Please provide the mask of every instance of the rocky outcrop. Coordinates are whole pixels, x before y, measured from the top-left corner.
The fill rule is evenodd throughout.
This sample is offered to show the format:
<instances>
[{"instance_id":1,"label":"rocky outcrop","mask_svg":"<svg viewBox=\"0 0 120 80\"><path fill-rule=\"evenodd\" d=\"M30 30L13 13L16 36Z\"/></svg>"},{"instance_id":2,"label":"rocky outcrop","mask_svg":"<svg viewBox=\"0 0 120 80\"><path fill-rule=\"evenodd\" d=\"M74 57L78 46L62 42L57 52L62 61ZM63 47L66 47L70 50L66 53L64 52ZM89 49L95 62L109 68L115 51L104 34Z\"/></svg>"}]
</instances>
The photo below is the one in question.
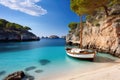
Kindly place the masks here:
<instances>
[{"instance_id":1,"label":"rocky outcrop","mask_svg":"<svg viewBox=\"0 0 120 80\"><path fill-rule=\"evenodd\" d=\"M57 39L61 38L62 39L66 39L66 36L62 36L60 37L56 35L50 35L49 37L45 36L42 36L41 39Z\"/></svg>"},{"instance_id":2,"label":"rocky outcrop","mask_svg":"<svg viewBox=\"0 0 120 80\"><path fill-rule=\"evenodd\" d=\"M70 45L78 45L80 41L79 42L80 36L79 37L80 30L79 23L76 28L77 29L75 29L71 31L70 30L68 35L67 33L66 39L66 43Z\"/></svg>"},{"instance_id":3,"label":"rocky outcrop","mask_svg":"<svg viewBox=\"0 0 120 80\"><path fill-rule=\"evenodd\" d=\"M47 38L53 39L57 39L60 38L56 35L52 35Z\"/></svg>"},{"instance_id":4,"label":"rocky outcrop","mask_svg":"<svg viewBox=\"0 0 120 80\"><path fill-rule=\"evenodd\" d=\"M39 40L39 36L38 38L36 35L32 33L27 31L20 33L17 31L7 31L3 30L1 31L0 29L0 41L28 41L35 40Z\"/></svg>"},{"instance_id":5,"label":"rocky outcrop","mask_svg":"<svg viewBox=\"0 0 120 80\"><path fill-rule=\"evenodd\" d=\"M24 72L23 71L19 71L8 75L4 80L22 80L25 76Z\"/></svg>"},{"instance_id":6,"label":"rocky outcrop","mask_svg":"<svg viewBox=\"0 0 120 80\"><path fill-rule=\"evenodd\" d=\"M19 71L12 73L5 77L4 80L35 80L34 76L29 75L28 73L24 73L23 71Z\"/></svg>"},{"instance_id":7,"label":"rocky outcrop","mask_svg":"<svg viewBox=\"0 0 120 80\"><path fill-rule=\"evenodd\" d=\"M105 20L100 22L100 25L102 26L98 27L84 27L83 34L83 47L88 48L92 48L97 50L101 52L105 52L110 53L116 56L120 57L120 24L119 19L120 21L120 16L112 16L105 19Z\"/></svg>"},{"instance_id":8,"label":"rocky outcrop","mask_svg":"<svg viewBox=\"0 0 120 80\"><path fill-rule=\"evenodd\" d=\"M31 31L31 28L26 26L23 26L19 24L10 22L4 19L0 19L0 41L28 41L35 40L39 40L39 36L38 38L36 35L29 31L30 29Z\"/></svg>"},{"instance_id":9,"label":"rocky outcrop","mask_svg":"<svg viewBox=\"0 0 120 80\"><path fill-rule=\"evenodd\" d=\"M84 25L83 33L82 42L83 40L82 46L85 48L90 48L95 49L100 52L104 52L109 53L115 56L120 57L120 10L119 12L120 8L120 5L115 5L111 8L110 15L110 16L106 18L105 17L103 14L104 13L99 13L98 15L98 13L93 16L88 20L86 21L86 25ZM68 34L66 39L67 43L71 43L70 42L74 44L77 43L79 44L80 40L79 42L79 37L75 35L79 33L78 29L76 27L75 31L71 32ZM102 17L100 16L103 15Z\"/></svg>"}]
</instances>

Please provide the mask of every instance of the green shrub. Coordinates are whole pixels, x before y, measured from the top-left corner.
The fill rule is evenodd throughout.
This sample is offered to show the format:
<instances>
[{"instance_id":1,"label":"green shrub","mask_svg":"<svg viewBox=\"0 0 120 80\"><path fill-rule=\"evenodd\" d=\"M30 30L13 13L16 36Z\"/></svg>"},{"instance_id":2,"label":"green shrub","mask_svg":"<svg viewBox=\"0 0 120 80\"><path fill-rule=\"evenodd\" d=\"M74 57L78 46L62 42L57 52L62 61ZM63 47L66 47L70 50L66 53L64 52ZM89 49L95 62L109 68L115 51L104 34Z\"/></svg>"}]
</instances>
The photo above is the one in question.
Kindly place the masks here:
<instances>
[{"instance_id":1,"label":"green shrub","mask_svg":"<svg viewBox=\"0 0 120 80\"><path fill-rule=\"evenodd\" d=\"M98 27L101 25L98 23L96 24L94 25Z\"/></svg>"},{"instance_id":2,"label":"green shrub","mask_svg":"<svg viewBox=\"0 0 120 80\"><path fill-rule=\"evenodd\" d=\"M78 23L74 22L72 22L67 26L72 30L73 30L77 28Z\"/></svg>"}]
</instances>

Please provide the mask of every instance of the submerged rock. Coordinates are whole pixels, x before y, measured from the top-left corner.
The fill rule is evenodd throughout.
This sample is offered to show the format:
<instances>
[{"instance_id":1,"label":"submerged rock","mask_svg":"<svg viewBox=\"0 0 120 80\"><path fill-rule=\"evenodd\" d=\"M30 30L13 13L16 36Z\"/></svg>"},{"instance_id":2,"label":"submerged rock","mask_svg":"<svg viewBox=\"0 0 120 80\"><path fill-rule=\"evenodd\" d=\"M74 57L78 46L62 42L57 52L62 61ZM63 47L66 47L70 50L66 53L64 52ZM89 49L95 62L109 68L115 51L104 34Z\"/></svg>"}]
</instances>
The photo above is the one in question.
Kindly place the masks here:
<instances>
[{"instance_id":1,"label":"submerged rock","mask_svg":"<svg viewBox=\"0 0 120 80\"><path fill-rule=\"evenodd\" d=\"M35 80L34 76L30 75L31 74L26 74L24 78L21 80Z\"/></svg>"},{"instance_id":2,"label":"submerged rock","mask_svg":"<svg viewBox=\"0 0 120 80\"><path fill-rule=\"evenodd\" d=\"M7 77L6 76L4 80L21 80L25 77L25 73L22 71L17 71L19 72L15 72L11 74L10 73Z\"/></svg>"},{"instance_id":3,"label":"submerged rock","mask_svg":"<svg viewBox=\"0 0 120 80\"><path fill-rule=\"evenodd\" d=\"M44 71L42 70L35 70L36 73L40 73Z\"/></svg>"},{"instance_id":4,"label":"submerged rock","mask_svg":"<svg viewBox=\"0 0 120 80\"><path fill-rule=\"evenodd\" d=\"M48 65L46 64L50 63L50 61L46 59L43 59L39 61L41 65Z\"/></svg>"},{"instance_id":5,"label":"submerged rock","mask_svg":"<svg viewBox=\"0 0 120 80\"><path fill-rule=\"evenodd\" d=\"M0 71L0 76L5 74L7 72L5 71Z\"/></svg>"},{"instance_id":6,"label":"submerged rock","mask_svg":"<svg viewBox=\"0 0 120 80\"><path fill-rule=\"evenodd\" d=\"M32 67L27 67L25 70L25 71L29 71L37 68L34 66L30 66Z\"/></svg>"}]
</instances>

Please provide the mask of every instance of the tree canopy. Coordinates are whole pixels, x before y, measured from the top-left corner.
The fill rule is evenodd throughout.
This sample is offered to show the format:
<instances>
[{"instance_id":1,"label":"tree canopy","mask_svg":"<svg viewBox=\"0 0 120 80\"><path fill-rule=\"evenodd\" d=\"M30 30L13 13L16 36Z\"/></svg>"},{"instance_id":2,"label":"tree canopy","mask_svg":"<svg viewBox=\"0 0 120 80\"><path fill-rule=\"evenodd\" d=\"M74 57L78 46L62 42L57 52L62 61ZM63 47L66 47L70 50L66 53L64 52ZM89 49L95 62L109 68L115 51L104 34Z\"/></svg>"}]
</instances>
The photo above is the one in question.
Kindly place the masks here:
<instances>
[{"instance_id":1,"label":"tree canopy","mask_svg":"<svg viewBox=\"0 0 120 80\"><path fill-rule=\"evenodd\" d=\"M109 6L111 6L115 4L120 4L120 0L110 0L109 2Z\"/></svg>"},{"instance_id":2,"label":"tree canopy","mask_svg":"<svg viewBox=\"0 0 120 80\"><path fill-rule=\"evenodd\" d=\"M79 23L73 22L72 22L67 26L72 30L76 29L76 28L78 24Z\"/></svg>"},{"instance_id":3,"label":"tree canopy","mask_svg":"<svg viewBox=\"0 0 120 80\"><path fill-rule=\"evenodd\" d=\"M26 26L23 28L26 30L32 30L30 27Z\"/></svg>"},{"instance_id":4,"label":"tree canopy","mask_svg":"<svg viewBox=\"0 0 120 80\"><path fill-rule=\"evenodd\" d=\"M108 0L71 0L71 10L78 14L78 15L89 14L93 13L95 10L101 7L104 7L106 14L107 15L108 15L107 10L107 6L106 6L108 2Z\"/></svg>"},{"instance_id":5,"label":"tree canopy","mask_svg":"<svg viewBox=\"0 0 120 80\"><path fill-rule=\"evenodd\" d=\"M7 29L12 30L25 31L31 30L31 28L27 26L23 26L19 24L15 23L12 23L3 19L0 19L0 29Z\"/></svg>"},{"instance_id":6,"label":"tree canopy","mask_svg":"<svg viewBox=\"0 0 120 80\"><path fill-rule=\"evenodd\" d=\"M71 10L80 16L81 15L85 14L89 14L92 10L87 9L87 6L89 6L90 2L87 1L89 0L71 0L71 5L70 3L71 9Z\"/></svg>"}]
</instances>

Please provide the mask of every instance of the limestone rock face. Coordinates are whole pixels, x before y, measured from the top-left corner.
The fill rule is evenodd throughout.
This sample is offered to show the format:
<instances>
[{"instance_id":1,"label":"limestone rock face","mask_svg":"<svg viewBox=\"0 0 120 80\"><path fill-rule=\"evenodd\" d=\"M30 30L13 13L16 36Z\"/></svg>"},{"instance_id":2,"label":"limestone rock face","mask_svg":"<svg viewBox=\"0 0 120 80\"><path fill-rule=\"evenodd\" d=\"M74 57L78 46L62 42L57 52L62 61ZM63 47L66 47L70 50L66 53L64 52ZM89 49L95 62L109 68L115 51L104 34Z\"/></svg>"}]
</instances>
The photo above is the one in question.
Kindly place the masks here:
<instances>
[{"instance_id":1,"label":"limestone rock face","mask_svg":"<svg viewBox=\"0 0 120 80\"><path fill-rule=\"evenodd\" d=\"M80 29L78 24L77 28L70 32L69 33L68 35L67 33L66 40L67 43L72 42L74 44L79 44L80 40L79 42L80 36L79 38Z\"/></svg>"},{"instance_id":2,"label":"limestone rock face","mask_svg":"<svg viewBox=\"0 0 120 80\"><path fill-rule=\"evenodd\" d=\"M35 34L31 33L33 32L25 31L20 34L20 32L18 31L12 31L0 30L0 41L26 41L35 40L39 40L39 36L38 38Z\"/></svg>"},{"instance_id":3,"label":"limestone rock face","mask_svg":"<svg viewBox=\"0 0 120 80\"><path fill-rule=\"evenodd\" d=\"M100 23L102 23L100 27L84 27L83 34L83 47L87 48L91 48L96 49L99 51L103 52L107 52L112 54L116 56L119 56L120 54L120 22L117 21L120 20L120 17L119 16L117 17L112 16L107 18L102 22Z\"/></svg>"},{"instance_id":4,"label":"limestone rock face","mask_svg":"<svg viewBox=\"0 0 120 80\"><path fill-rule=\"evenodd\" d=\"M110 15L119 15L120 13L120 4L117 4L111 7Z\"/></svg>"},{"instance_id":5,"label":"limestone rock face","mask_svg":"<svg viewBox=\"0 0 120 80\"><path fill-rule=\"evenodd\" d=\"M28 30L30 30L32 29L26 26L23 26L19 24L10 22L4 19L1 19L0 17L0 43L2 40L2 42L17 41L29 41L40 40L39 37L38 37L33 33Z\"/></svg>"},{"instance_id":6,"label":"limestone rock face","mask_svg":"<svg viewBox=\"0 0 120 80\"><path fill-rule=\"evenodd\" d=\"M90 19L86 21L86 25L84 25L83 33L82 38L82 46L85 48L90 48L95 49L100 52L110 53L111 54L115 56L120 57L120 10L119 12L120 8L120 5L118 4L111 7L113 8L110 8L110 15L109 17L105 17L105 15L103 15L103 12L97 13L92 16L91 17ZM79 41L80 39L78 35L74 35L77 33L77 34L81 32L80 31L77 27L75 30L75 31L69 33L66 38L66 42L69 43L69 42L74 43L78 43L81 41Z\"/></svg>"}]
</instances>

